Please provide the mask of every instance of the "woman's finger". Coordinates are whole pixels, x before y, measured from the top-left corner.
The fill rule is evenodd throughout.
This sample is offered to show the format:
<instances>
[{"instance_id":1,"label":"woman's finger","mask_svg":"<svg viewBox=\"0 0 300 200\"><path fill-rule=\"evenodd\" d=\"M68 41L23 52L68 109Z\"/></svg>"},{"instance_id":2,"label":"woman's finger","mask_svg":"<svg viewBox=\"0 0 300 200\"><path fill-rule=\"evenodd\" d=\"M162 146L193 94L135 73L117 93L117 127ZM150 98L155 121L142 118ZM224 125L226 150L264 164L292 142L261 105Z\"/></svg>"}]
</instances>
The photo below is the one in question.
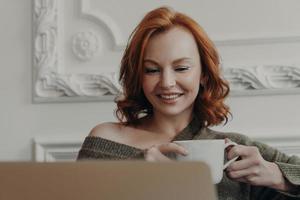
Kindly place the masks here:
<instances>
[{"instance_id":1,"label":"woman's finger","mask_svg":"<svg viewBox=\"0 0 300 200\"><path fill-rule=\"evenodd\" d=\"M151 147L150 148L146 150L145 155L145 160L148 161L152 162L159 161L170 161L170 159L161 153L157 148L158 147L153 146Z\"/></svg>"},{"instance_id":2,"label":"woman's finger","mask_svg":"<svg viewBox=\"0 0 300 200\"><path fill-rule=\"evenodd\" d=\"M251 167L246 169L234 171L228 171L227 174L230 178L237 179L245 177L243 178L245 178L249 176L251 177L255 176L259 176L259 169L256 167Z\"/></svg>"},{"instance_id":3,"label":"woman's finger","mask_svg":"<svg viewBox=\"0 0 300 200\"><path fill-rule=\"evenodd\" d=\"M236 157L236 156L240 156L240 151L241 151L239 146L241 145L237 145L235 146L234 146L229 149L228 148L227 155L227 159L230 160Z\"/></svg>"},{"instance_id":4,"label":"woman's finger","mask_svg":"<svg viewBox=\"0 0 300 200\"><path fill-rule=\"evenodd\" d=\"M225 144L228 143L232 142L229 138L225 138ZM229 146L226 148L226 152L229 152L230 150L233 146Z\"/></svg>"},{"instance_id":5,"label":"woman's finger","mask_svg":"<svg viewBox=\"0 0 300 200\"><path fill-rule=\"evenodd\" d=\"M239 156L243 158L244 157L249 157L253 155L258 155L259 153L259 151L257 147L253 146L235 145L237 146L233 146L228 152L227 155L228 159L231 159L237 156Z\"/></svg>"},{"instance_id":6,"label":"woman's finger","mask_svg":"<svg viewBox=\"0 0 300 200\"><path fill-rule=\"evenodd\" d=\"M249 168L250 167L253 165L251 160L249 159L242 159L237 161L236 161L230 164L226 169L228 171L237 171Z\"/></svg>"},{"instance_id":7,"label":"woman's finger","mask_svg":"<svg viewBox=\"0 0 300 200\"><path fill-rule=\"evenodd\" d=\"M166 143L168 144L164 144L160 145L157 147L160 152L165 154L166 153L174 153L183 155L187 155L188 154L187 150L183 147L177 144L173 143Z\"/></svg>"}]
</instances>

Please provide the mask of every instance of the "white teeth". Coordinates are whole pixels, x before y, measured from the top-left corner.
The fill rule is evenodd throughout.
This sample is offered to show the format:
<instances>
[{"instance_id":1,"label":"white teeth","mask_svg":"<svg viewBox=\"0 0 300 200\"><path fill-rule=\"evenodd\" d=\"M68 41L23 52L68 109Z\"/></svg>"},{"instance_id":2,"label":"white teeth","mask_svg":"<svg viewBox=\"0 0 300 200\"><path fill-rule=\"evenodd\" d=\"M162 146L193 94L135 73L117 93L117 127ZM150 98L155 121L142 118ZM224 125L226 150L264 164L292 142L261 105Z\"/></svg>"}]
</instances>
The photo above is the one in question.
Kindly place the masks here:
<instances>
[{"instance_id":1,"label":"white teeth","mask_svg":"<svg viewBox=\"0 0 300 200\"><path fill-rule=\"evenodd\" d=\"M171 95L160 95L161 98L169 100L174 99L175 99L181 95L179 94L175 94Z\"/></svg>"}]
</instances>

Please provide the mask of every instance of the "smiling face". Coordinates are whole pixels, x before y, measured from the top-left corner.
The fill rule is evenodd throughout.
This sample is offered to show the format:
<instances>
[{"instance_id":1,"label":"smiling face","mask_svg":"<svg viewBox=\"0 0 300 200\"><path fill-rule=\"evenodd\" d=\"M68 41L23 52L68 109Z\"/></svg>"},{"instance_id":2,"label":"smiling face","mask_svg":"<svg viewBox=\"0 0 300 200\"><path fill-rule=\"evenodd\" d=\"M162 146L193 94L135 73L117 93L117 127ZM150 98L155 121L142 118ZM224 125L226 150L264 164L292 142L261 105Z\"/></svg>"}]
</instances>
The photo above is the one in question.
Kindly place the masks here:
<instances>
[{"instance_id":1,"label":"smiling face","mask_svg":"<svg viewBox=\"0 0 300 200\"><path fill-rule=\"evenodd\" d=\"M199 53L196 42L192 34L187 30L181 27L174 27L169 30L158 34L151 38L145 50L144 62L144 70L142 86L146 97L153 107L153 111L154 115L158 115L177 116L182 114L191 116L192 114L194 102L197 96L200 84L201 66Z\"/></svg>"}]
</instances>

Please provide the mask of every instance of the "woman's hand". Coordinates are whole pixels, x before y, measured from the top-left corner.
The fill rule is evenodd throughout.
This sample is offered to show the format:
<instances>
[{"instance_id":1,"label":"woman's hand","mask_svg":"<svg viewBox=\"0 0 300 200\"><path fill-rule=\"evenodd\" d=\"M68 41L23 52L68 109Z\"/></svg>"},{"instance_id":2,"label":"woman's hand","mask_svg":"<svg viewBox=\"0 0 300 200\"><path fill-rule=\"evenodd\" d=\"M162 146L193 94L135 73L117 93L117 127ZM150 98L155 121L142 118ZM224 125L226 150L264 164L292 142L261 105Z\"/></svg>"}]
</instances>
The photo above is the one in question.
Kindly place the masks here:
<instances>
[{"instance_id":1,"label":"woman's hand","mask_svg":"<svg viewBox=\"0 0 300 200\"><path fill-rule=\"evenodd\" d=\"M272 188L279 190L285 191L289 190L289 183L285 179L282 174L279 168L275 163L266 161L261 155L257 147L253 146L236 145L230 148L227 153L227 158L231 159L237 156L239 156L241 159L234 162L226 169L228 177L232 179L240 182L244 182L253 185L260 186L264 186ZM226 142L231 141L228 139L226 139Z\"/></svg>"},{"instance_id":2,"label":"woman's hand","mask_svg":"<svg viewBox=\"0 0 300 200\"><path fill-rule=\"evenodd\" d=\"M144 157L145 155L145 160L148 161L154 162L157 161L170 161L172 160L163 154L172 153L174 153L183 155L187 155L188 153L186 149L179 145L174 143L167 143L165 144L154 145L147 149L145 152Z\"/></svg>"}]
</instances>

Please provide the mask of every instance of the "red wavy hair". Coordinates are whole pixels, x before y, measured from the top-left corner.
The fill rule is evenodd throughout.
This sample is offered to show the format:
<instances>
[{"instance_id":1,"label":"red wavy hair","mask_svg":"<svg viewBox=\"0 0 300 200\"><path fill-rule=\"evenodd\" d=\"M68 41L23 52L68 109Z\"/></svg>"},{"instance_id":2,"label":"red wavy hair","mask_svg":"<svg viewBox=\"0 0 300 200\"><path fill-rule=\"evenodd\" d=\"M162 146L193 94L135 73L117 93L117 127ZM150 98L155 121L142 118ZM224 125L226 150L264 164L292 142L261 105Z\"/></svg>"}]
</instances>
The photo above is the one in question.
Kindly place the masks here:
<instances>
[{"instance_id":1,"label":"red wavy hair","mask_svg":"<svg viewBox=\"0 0 300 200\"><path fill-rule=\"evenodd\" d=\"M226 125L228 120L229 108L224 104L224 100L229 92L229 85L221 78L219 56L217 51L213 43L199 24L191 18L184 14L167 7L161 7L149 12L142 20L130 35L129 40L122 59L121 64L119 80L123 88L123 98L116 100L117 105L116 116L122 122L127 125L133 124L138 124L141 115L152 115L153 111L152 106L144 95L142 87L143 70L143 61L146 47L150 38L159 33L166 31L175 26L179 26L183 27L192 33L196 41L199 51L202 69L200 88L194 104L194 114L201 123L201 127L207 127L213 125L217 125L224 121Z\"/></svg>"}]
</instances>

